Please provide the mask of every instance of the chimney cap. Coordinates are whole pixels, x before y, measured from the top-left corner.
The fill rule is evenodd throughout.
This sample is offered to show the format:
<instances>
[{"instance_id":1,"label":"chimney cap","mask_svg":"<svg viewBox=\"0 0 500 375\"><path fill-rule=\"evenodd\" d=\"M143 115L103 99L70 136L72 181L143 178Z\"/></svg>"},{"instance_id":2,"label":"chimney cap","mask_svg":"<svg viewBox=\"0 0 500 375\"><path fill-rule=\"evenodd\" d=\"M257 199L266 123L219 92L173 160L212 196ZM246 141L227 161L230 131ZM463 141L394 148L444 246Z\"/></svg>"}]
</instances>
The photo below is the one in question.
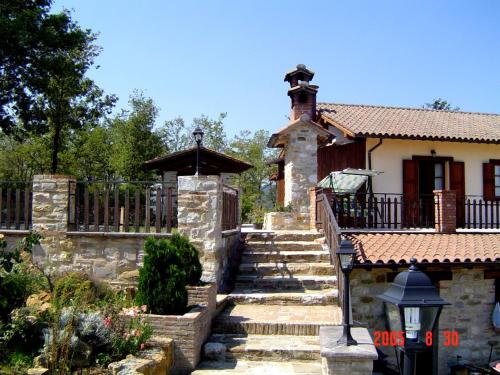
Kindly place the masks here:
<instances>
[{"instance_id":1,"label":"chimney cap","mask_svg":"<svg viewBox=\"0 0 500 375\"><path fill-rule=\"evenodd\" d=\"M297 76L297 80L305 81L309 82L313 78L315 73L311 70L308 69L305 64L298 64L295 69L288 71L285 76L284 81L288 81L289 82L291 81L293 77Z\"/></svg>"}]
</instances>

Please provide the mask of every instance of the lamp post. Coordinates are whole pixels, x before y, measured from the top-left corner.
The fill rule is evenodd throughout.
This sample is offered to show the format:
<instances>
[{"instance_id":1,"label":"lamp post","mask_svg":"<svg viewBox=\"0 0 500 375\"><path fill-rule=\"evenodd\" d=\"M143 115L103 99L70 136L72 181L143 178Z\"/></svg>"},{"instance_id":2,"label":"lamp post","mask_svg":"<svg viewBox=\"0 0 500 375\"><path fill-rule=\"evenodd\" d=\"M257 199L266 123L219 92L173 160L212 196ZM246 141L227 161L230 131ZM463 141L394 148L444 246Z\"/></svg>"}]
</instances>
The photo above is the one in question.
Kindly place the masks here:
<instances>
[{"instance_id":1,"label":"lamp post","mask_svg":"<svg viewBox=\"0 0 500 375\"><path fill-rule=\"evenodd\" d=\"M404 375L415 375L415 360L417 353L423 351L428 345L426 338L433 333L444 305L450 305L440 297L437 289L426 274L416 267L417 260L413 257L410 261L411 265L407 271L400 272L386 291L376 297L384 302L387 317L391 333L397 333L401 332L404 338L399 348L404 353Z\"/></svg>"},{"instance_id":2,"label":"lamp post","mask_svg":"<svg viewBox=\"0 0 500 375\"><path fill-rule=\"evenodd\" d=\"M350 296L349 287L349 275L353 268L356 254L352 241L342 237L339 249L336 252L341 270L344 276L344 287L343 310L343 336L336 342L339 344L344 344L348 346L357 344L356 340L354 340L351 334L350 311L350 305L349 300Z\"/></svg>"},{"instance_id":3,"label":"lamp post","mask_svg":"<svg viewBox=\"0 0 500 375\"><path fill-rule=\"evenodd\" d=\"M198 176L199 174L200 154L200 147L203 140L204 133L202 129L198 126L199 127L196 127L192 134L195 141L197 145L197 152L196 167L196 171L195 175Z\"/></svg>"}]
</instances>

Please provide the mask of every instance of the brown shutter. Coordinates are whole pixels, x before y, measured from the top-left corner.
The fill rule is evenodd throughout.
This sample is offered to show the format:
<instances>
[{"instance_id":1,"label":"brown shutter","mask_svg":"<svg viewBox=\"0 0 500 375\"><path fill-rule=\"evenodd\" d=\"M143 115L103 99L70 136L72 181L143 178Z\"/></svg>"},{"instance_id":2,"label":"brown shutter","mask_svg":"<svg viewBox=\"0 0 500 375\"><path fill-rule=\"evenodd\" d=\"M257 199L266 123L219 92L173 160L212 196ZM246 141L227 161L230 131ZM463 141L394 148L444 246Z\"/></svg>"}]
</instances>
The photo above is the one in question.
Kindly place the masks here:
<instances>
[{"instance_id":1,"label":"brown shutter","mask_svg":"<svg viewBox=\"0 0 500 375\"><path fill-rule=\"evenodd\" d=\"M456 198L457 202L456 211L457 227L463 227L465 220L465 173L464 162L458 162L454 161L449 163L450 186L450 190L454 190L456 193Z\"/></svg>"},{"instance_id":2,"label":"brown shutter","mask_svg":"<svg viewBox=\"0 0 500 375\"><path fill-rule=\"evenodd\" d=\"M285 183L284 174L284 161L282 161L278 163L277 184L277 204L284 206Z\"/></svg>"},{"instance_id":3,"label":"brown shutter","mask_svg":"<svg viewBox=\"0 0 500 375\"><path fill-rule=\"evenodd\" d=\"M419 211L419 185L418 181L419 173L419 165L417 160L403 160L403 211L403 221L402 226L412 227L418 225Z\"/></svg>"},{"instance_id":4,"label":"brown shutter","mask_svg":"<svg viewBox=\"0 0 500 375\"><path fill-rule=\"evenodd\" d=\"M487 201L491 201L495 199L495 194L494 171L494 163L483 163L483 199Z\"/></svg>"}]
</instances>

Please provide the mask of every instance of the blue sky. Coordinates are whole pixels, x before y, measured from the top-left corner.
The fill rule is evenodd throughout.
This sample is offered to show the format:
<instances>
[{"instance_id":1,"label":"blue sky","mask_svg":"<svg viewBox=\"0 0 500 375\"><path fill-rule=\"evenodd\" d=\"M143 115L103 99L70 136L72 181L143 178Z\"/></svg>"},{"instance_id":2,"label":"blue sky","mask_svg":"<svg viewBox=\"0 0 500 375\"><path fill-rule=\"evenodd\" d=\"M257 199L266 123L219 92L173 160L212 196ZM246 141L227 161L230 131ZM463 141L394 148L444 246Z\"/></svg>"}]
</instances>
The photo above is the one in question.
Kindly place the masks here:
<instances>
[{"instance_id":1,"label":"blue sky","mask_svg":"<svg viewBox=\"0 0 500 375\"><path fill-rule=\"evenodd\" d=\"M215 118L219 112L227 112L226 129L230 136L244 129L255 130L263 128L271 132L284 125L289 109L287 86L283 81L284 72L302 62L316 72L313 82L319 85L318 101L418 107L440 96L465 111L500 112L500 0L357 1L233 0L132 1L128 0L56 0L52 10L70 9L80 25L100 33L98 44L104 48L97 61L101 68L90 73L97 83L108 92L119 96L118 108L126 107L128 97L134 89L142 89L161 108L159 123L179 115L188 120L203 113Z\"/></svg>"}]
</instances>

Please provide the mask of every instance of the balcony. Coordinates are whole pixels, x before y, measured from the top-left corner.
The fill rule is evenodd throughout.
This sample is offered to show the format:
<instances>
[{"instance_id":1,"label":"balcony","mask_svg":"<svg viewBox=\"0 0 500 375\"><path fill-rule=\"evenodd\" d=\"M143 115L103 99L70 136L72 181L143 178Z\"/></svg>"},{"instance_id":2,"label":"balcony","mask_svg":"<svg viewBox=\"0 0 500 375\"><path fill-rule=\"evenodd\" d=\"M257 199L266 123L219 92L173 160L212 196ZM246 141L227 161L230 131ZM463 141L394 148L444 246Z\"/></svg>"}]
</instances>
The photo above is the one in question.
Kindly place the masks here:
<instances>
[{"instance_id":1,"label":"balcony","mask_svg":"<svg viewBox=\"0 0 500 375\"><path fill-rule=\"evenodd\" d=\"M399 194L391 193L377 193L335 194L329 189L321 189L328 199L340 228L346 230L354 229L359 230L433 230L435 226L435 215L440 209L433 195L421 195L412 199ZM486 229L494 230L500 228L500 206L498 201L486 201L480 196L467 196L456 199L456 207L457 229L467 229L471 230Z\"/></svg>"}]
</instances>

